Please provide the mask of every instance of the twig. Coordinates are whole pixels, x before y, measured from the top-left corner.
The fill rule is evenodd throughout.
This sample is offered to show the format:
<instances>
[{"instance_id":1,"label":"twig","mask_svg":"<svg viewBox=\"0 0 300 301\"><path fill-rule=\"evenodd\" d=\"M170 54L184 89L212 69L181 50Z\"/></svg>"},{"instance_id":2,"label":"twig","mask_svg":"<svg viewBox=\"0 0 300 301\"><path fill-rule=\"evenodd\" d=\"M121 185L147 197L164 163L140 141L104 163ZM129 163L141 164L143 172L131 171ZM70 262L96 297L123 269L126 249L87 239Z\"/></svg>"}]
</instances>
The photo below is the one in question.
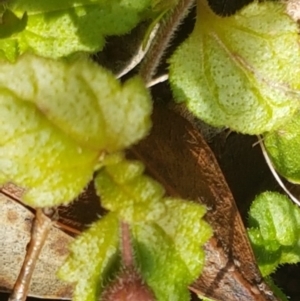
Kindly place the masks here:
<instances>
[{"instance_id":1,"label":"twig","mask_svg":"<svg viewBox=\"0 0 300 301\"><path fill-rule=\"evenodd\" d=\"M179 0L179 2L173 10L163 19L161 24L155 37L144 59L140 69L139 73L144 80L147 85L152 79L164 53L173 37L176 30L188 13L194 4L195 0Z\"/></svg>"},{"instance_id":2,"label":"twig","mask_svg":"<svg viewBox=\"0 0 300 301\"><path fill-rule=\"evenodd\" d=\"M42 209L37 209L35 218L32 227L31 234L31 238L22 267L17 280L15 283L13 290L9 298L9 301L22 301L26 300L29 288L32 275L37 261L40 253L45 242L50 229L52 221L43 213Z\"/></svg>"}]
</instances>

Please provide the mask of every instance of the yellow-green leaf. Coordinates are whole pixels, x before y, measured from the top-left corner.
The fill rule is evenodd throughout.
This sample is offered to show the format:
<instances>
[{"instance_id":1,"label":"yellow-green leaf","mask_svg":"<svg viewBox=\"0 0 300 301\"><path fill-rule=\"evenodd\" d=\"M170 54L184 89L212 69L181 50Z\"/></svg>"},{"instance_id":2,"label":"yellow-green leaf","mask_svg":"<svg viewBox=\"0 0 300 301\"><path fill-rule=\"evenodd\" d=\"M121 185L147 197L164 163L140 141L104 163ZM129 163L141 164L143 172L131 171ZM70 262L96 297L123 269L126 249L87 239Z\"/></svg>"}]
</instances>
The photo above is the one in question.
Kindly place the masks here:
<instances>
[{"instance_id":1,"label":"yellow-green leaf","mask_svg":"<svg viewBox=\"0 0 300 301\"><path fill-rule=\"evenodd\" d=\"M19 19L26 13L26 22L21 23L24 25L17 30L11 31L12 27L9 27L4 24L0 24L0 34L5 37L0 43L0 56L15 62L16 58L25 52L29 51L45 57L57 58L75 53L84 51L90 53L102 50L107 35L118 35L123 34L129 31L141 21L145 19L147 10L151 7L151 0L90 0L80 0L76 1L62 0L44 0L40 1L32 0L9 0L4 6Z\"/></svg>"},{"instance_id":2,"label":"yellow-green leaf","mask_svg":"<svg viewBox=\"0 0 300 301\"><path fill-rule=\"evenodd\" d=\"M291 182L300 184L300 158L299 154L300 146L300 110L294 116L279 128L275 131L268 133L264 135L264 143L267 151L277 171L283 176Z\"/></svg>"},{"instance_id":3,"label":"yellow-green leaf","mask_svg":"<svg viewBox=\"0 0 300 301\"><path fill-rule=\"evenodd\" d=\"M99 300L100 293L103 289L106 273L109 273L109 267L117 260L119 244L118 230L119 222L117 216L111 213L92 225L90 229L81 234L72 244L70 248L70 254L67 260L60 269L58 275L63 280L76 284L73 296L73 300L78 301L94 301Z\"/></svg>"},{"instance_id":4,"label":"yellow-green leaf","mask_svg":"<svg viewBox=\"0 0 300 301\"><path fill-rule=\"evenodd\" d=\"M99 157L104 153L121 150L142 138L148 131L151 125L150 118L152 105L148 91L141 80L137 77L133 78L121 85L111 73L91 61L82 59L75 61L58 61L36 57L31 55L24 55L14 64L4 61L0 62L0 184L7 182L12 182L26 189L23 201L33 206L51 206L71 201L79 194L91 179L94 171L98 166Z\"/></svg>"},{"instance_id":5,"label":"yellow-green leaf","mask_svg":"<svg viewBox=\"0 0 300 301\"><path fill-rule=\"evenodd\" d=\"M300 74L300 59L299 32L298 25L285 13L284 4L274 1L253 2L232 16L222 17L215 15L204 2L204 0L198 0L197 22L194 30L190 37L176 50L170 61L170 82L177 101L186 102L188 109L198 117L211 125L218 127L226 126L235 131L251 134L258 134L275 129L292 116L299 106L300 102L300 77L295 75Z\"/></svg>"}]
</instances>

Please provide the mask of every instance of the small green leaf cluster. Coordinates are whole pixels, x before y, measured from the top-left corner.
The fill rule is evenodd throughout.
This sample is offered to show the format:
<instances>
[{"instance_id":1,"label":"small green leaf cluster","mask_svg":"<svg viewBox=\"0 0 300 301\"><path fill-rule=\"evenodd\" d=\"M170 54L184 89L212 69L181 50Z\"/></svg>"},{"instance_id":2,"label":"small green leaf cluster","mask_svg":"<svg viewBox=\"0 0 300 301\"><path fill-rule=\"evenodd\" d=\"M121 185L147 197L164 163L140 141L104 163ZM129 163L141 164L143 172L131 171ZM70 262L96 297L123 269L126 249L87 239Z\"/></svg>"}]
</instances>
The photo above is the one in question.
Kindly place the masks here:
<instances>
[{"instance_id":1,"label":"small green leaf cluster","mask_svg":"<svg viewBox=\"0 0 300 301\"><path fill-rule=\"evenodd\" d=\"M96 223L74 242L69 260L60 271L64 279L77 283L74 294L76 300L97 300L105 282L105 275L109 274L110 266L115 260L118 264L119 240L119 222L130 210L148 218L137 221L134 217L131 221L139 267L144 277L154 290L159 300L167 300L170 294L189 301L187 286L200 274L204 259L203 250L199 247L211 236L211 229L201 218L205 212L204 207L183 204L178 200L162 200L163 190L157 182L142 176L143 168L140 163L115 160L118 154L103 158L108 153L114 153L131 145L143 137L150 128L151 101L147 90L139 78L132 78L123 85L116 81L112 74L86 59L72 61L44 59L27 54L17 59L18 55L28 50L45 57L57 58L81 51L93 52L103 47L105 35L125 33L143 18L142 13L150 4L150 0L140 1L82 1L79 5L68 1L48 1L44 2L22 1L11 1L2 12L1 37L0 46L2 58L17 62L13 64L1 60L0 89L0 184L11 181L27 190L22 201L34 207L52 206L69 202L77 196L91 179L95 170L102 168L96 179L97 190L101 192L103 201L112 212ZM174 225L174 218L184 213L191 217L189 225L185 219ZM197 230L201 230L192 244L195 218ZM156 224L155 219L161 217L161 224ZM114 210L113 202L119 208ZM130 194L122 193L122 189Z\"/></svg>"},{"instance_id":2,"label":"small green leaf cluster","mask_svg":"<svg viewBox=\"0 0 300 301\"><path fill-rule=\"evenodd\" d=\"M34 207L54 206L72 201L94 176L97 193L109 213L76 239L71 247L71 254L59 272L61 278L75 284L74 300L97 300L104 288L121 268L120 249L120 222L125 221L130 225L137 269L146 283L150 286L159 301L189 300L188 286L201 272L204 262L204 253L201 247L211 236L211 228L202 218L205 213L204 207L194 203L167 197L161 185L144 174L144 166L139 162L125 160L121 151L143 138L150 130L151 99L143 82L136 76L121 85L110 72L90 61L85 55L102 50L107 35L118 35L129 31L141 21L151 17L158 18L177 4L178 0L110 0L59 0L52 1L12 0L0 6L0 185L10 181L26 189L22 201ZM300 59L297 26L283 12L283 7L277 3L254 3L234 16L222 18L213 14L202 1L198 1L198 18L194 33L176 52L171 60L170 77L173 90L179 101L187 101L188 106L198 117L215 126L227 126L240 132L254 134L274 131L298 111L300 78L293 76L299 73ZM259 200L254 203L251 213L251 228L248 233L258 255L259 262L264 275L268 275L278 264L298 261L297 239L299 214L278 196L278 207L260 210ZM276 224L278 219L289 226L288 230L279 229ZM71 55L79 52L85 53L82 58ZM259 216L263 210L267 216ZM294 217L287 220L287 214Z\"/></svg>"},{"instance_id":3,"label":"small green leaf cluster","mask_svg":"<svg viewBox=\"0 0 300 301\"><path fill-rule=\"evenodd\" d=\"M201 247L212 235L212 229L202 218L205 213L204 206L179 199L166 198L164 190L160 184L144 175L144 166L139 162L125 160L121 151L135 143L147 134L151 125L150 117L152 106L149 93L140 77L133 77L121 85L111 73L91 61L85 56L69 56L78 52L92 53L103 48L105 36L125 33L149 16L159 16L174 6L178 1L137 0L125 1L83 0L75 2L67 0L50 1L13 0L1 7L0 42L0 185L10 181L26 190L21 200L32 207L48 207L69 203L79 194L94 176L97 193L101 198L102 204L109 212L75 240L71 247L70 256L59 272L61 278L75 284L74 300L97 300L116 273L122 269L120 254L120 223L124 221L130 225L137 271L154 293L157 300L162 301L190 300L187 286L198 277L204 265L204 252Z\"/></svg>"},{"instance_id":4,"label":"small green leaf cluster","mask_svg":"<svg viewBox=\"0 0 300 301\"><path fill-rule=\"evenodd\" d=\"M114 270L121 270L121 265L118 250L120 242L118 222L125 221L130 225L131 229L136 265L144 280L153 291L157 301L163 301L190 300L188 285L194 281L201 272L204 264L204 252L201 246L209 239L212 234L211 228L202 218L205 213L204 206L183 200L164 197L164 190L161 185L152 179L144 175L144 166L139 162L126 160L121 156L114 156L103 161L103 166L96 176L95 181L96 190L101 198L101 203L103 207L109 210L108 214L80 236L71 247L71 254L59 272L59 276L63 279L76 284L74 300L98 300L106 284L106 278L112 278Z\"/></svg>"},{"instance_id":5,"label":"small green leaf cluster","mask_svg":"<svg viewBox=\"0 0 300 301\"><path fill-rule=\"evenodd\" d=\"M286 196L273 192L265 192L256 197L251 206L249 214L249 225L248 234L259 266L263 276L267 276L274 272L278 265L288 263L296 263L300 262L300 209L291 202Z\"/></svg>"}]
</instances>

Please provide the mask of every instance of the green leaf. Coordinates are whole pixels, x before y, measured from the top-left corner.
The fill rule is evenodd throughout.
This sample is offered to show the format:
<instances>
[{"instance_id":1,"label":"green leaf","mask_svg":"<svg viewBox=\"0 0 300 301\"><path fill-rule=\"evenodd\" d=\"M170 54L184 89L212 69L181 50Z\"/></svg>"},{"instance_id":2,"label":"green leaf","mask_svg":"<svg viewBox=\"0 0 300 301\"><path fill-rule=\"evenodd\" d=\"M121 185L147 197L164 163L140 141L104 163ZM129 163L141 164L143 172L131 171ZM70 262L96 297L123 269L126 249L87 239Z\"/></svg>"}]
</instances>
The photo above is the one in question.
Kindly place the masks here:
<instances>
[{"instance_id":1,"label":"green leaf","mask_svg":"<svg viewBox=\"0 0 300 301\"><path fill-rule=\"evenodd\" d=\"M146 282L154 291L158 301L162 301L191 300L187 288L201 273L204 263L205 254L201 247L210 238L212 233L209 225L201 219L205 212L204 207L197 204L175 199L162 199L167 211L153 223L139 223L134 225L134 236L137 240L136 247L136 254L140 268Z\"/></svg>"},{"instance_id":2,"label":"green leaf","mask_svg":"<svg viewBox=\"0 0 300 301\"><path fill-rule=\"evenodd\" d=\"M251 228L248 231L249 237L257 259L260 268L263 275L264 276L268 275L274 271L279 264L288 263L296 263L300 261L300 209L291 202L286 196L273 192L265 192L256 197L251 206L249 214L249 224Z\"/></svg>"},{"instance_id":3,"label":"green leaf","mask_svg":"<svg viewBox=\"0 0 300 301\"><path fill-rule=\"evenodd\" d=\"M296 183L300 183L300 158L299 154L300 144L300 111L297 111L295 115L291 118L277 130L270 133L264 134L264 143L267 151L277 171L283 176L291 182Z\"/></svg>"},{"instance_id":4,"label":"green leaf","mask_svg":"<svg viewBox=\"0 0 300 301\"><path fill-rule=\"evenodd\" d=\"M230 17L221 17L214 14L202 1L198 1L198 13L196 26L192 34L175 52L170 61L170 83L175 96L178 102L186 102L188 109L198 117L211 125L218 127L226 126L233 130L244 133L257 134L275 129L292 116L299 106L300 94L300 78L294 75L300 73L300 49L299 45L298 26L285 12L283 4L278 2L266 1L259 3L255 1Z\"/></svg>"},{"instance_id":5,"label":"green leaf","mask_svg":"<svg viewBox=\"0 0 300 301\"><path fill-rule=\"evenodd\" d=\"M132 232L135 261L137 267L146 283L154 293L157 301L188 301L190 298L187 286L195 280L201 272L204 264L204 252L201 247L213 235L210 227L202 218L205 213L205 208L198 204L177 199L163 198L163 190L158 183L143 175L144 168L141 163L134 161L125 161L122 156L113 154L105 159L105 164L99 172L95 180L95 186L102 199L102 205L111 211L104 218L97 222L86 232L77 238L71 249L71 254L59 272L59 276L66 281L76 284L74 301L97 301L108 279L113 279L113 273L122 268L116 247L118 242L119 229L116 224L118 220L126 220L129 224ZM152 205L146 204L152 201ZM160 207L165 210L160 211ZM114 195L113 191L117 191Z\"/></svg>"},{"instance_id":6,"label":"green leaf","mask_svg":"<svg viewBox=\"0 0 300 301\"><path fill-rule=\"evenodd\" d=\"M119 217L133 225L136 249L137 263L147 283L153 290L159 301L176 300L189 300L189 295L186 288L201 272L204 262L204 251L200 248L211 236L211 228L201 219L205 213L204 207L194 203L175 199L163 198L164 190L160 184L143 174L144 168L140 162L134 161L120 161L105 167L95 178L95 184L97 192L101 197L101 204L107 209L118 213Z\"/></svg>"},{"instance_id":7,"label":"green leaf","mask_svg":"<svg viewBox=\"0 0 300 301\"><path fill-rule=\"evenodd\" d=\"M166 209L164 204L161 200L164 194L164 190L160 184L143 174L144 170L144 166L139 161L127 161L123 160L123 161L112 164L101 170L100 170L95 179L95 185L98 195L101 196L101 202L102 206L111 211L116 212L124 220L130 222L153 221L157 220L165 213Z\"/></svg>"},{"instance_id":8,"label":"green leaf","mask_svg":"<svg viewBox=\"0 0 300 301\"><path fill-rule=\"evenodd\" d=\"M167 209L166 214L157 219L156 224L163 229L166 234L173 239L174 246L176 249L182 260L185 264L189 272L189 276L185 276L187 282L192 282L201 272L204 264L203 257L204 259L204 254L203 250L199 249L199 245L201 246L205 244L212 234L210 226L202 219L206 212L205 207L192 202L187 202L180 199L175 199L165 198L163 201Z\"/></svg>"},{"instance_id":9,"label":"green leaf","mask_svg":"<svg viewBox=\"0 0 300 301\"><path fill-rule=\"evenodd\" d=\"M41 113L48 119L76 141L92 149L105 150L110 152L125 148L143 137L151 127L150 117L152 106L149 93L141 79L137 77L132 78L121 85L110 72L91 61L86 60L68 61L57 61L40 58L30 55L26 55L19 59L16 64L1 62L0 86L11 91L19 98L27 102L34 103Z\"/></svg>"},{"instance_id":10,"label":"green leaf","mask_svg":"<svg viewBox=\"0 0 300 301\"><path fill-rule=\"evenodd\" d=\"M274 272L280 263L281 251L279 247L275 251L270 248L270 244L272 246L269 242L265 243L264 239L263 239L261 234L259 228L251 228L249 229L248 230L248 234L253 250L255 254L256 260L259 266L259 268L263 276L265 276L269 275Z\"/></svg>"},{"instance_id":11,"label":"green leaf","mask_svg":"<svg viewBox=\"0 0 300 301\"><path fill-rule=\"evenodd\" d=\"M174 246L172 241L161 228L154 224L148 224L140 223L134 227L134 237L136 240L135 247L136 258L142 274L148 286L150 286L154 293L157 301L190 301L190 296L187 287L195 278L191 278L184 262L177 252L174 250ZM202 263L204 260L204 254L202 254Z\"/></svg>"},{"instance_id":12,"label":"green leaf","mask_svg":"<svg viewBox=\"0 0 300 301\"><path fill-rule=\"evenodd\" d=\"M9 0L7 6L20 20L26 11L28 18L26 21L26 27L21 31L13 34L9 31L6 31L7 39L1 41L0 45L3 55L9 60L14 61L19 54L29 51L42 56L56 58L68 55L79 51L92 52L97 52L103 48L105 41L105 36L110 35L118 35L123 34L129 31L138 24L141 20L145 19L147 10L151 7L151 0L112 0L108 1L104 0L81 0L77 1L67 0L47 0L43 1L29 0ZM5 31L5 27L1 30Z\"/></svg>"},{"instance_id":13,"label":"green leaf","mask_svg":"<svg viewBox=\"0 0 300 301\"><path fill-rule=\"evenodd\" d=\"M93 223L89 229L76 238L70 247L70 254L58 273L59 278L72 283L76 284L73 296L73 300L86 301L98 300L107 274L109 274L109 269L118 256L119 239L118 237L119 225L117 215L110 213L97 222Z\"/></svg>"},{"instance_id":14,"label":"green leaf","mask_svg":"<svg viewBox=\"0 0 300 301\"><path fill-rule=\"evenodd\" d=\"M27 190L23 199L25 203L34 206L52 206L70 201L76 197L91 179L93 173L96 168L101 154L122 149L141 139L148 131L150 127L151 102L148 92L140 78L133 78L122 85L117 82L112 74L90 61L82 60L72 62L50 60L24 54L14 65L7 62L1 62L0 89L0 185L11 180Z\"/></svg>"},{"instance_id":15,"label":"green leaf","mask_svg":"<svg viewBox=\"0 0 300 301\"><path fill-rule=\"evenodd\" d=\"M81 146L71 139L52 124L42 115L34 105L23 101L7 90L2 90L0 93L0 165L0 184L11 181L27 190L23 200L27 204L41 207L54 205L70 201L75 198L92 178L93 172L99 156L97 151L90 150Z\"/></svg>"}]
</instances>

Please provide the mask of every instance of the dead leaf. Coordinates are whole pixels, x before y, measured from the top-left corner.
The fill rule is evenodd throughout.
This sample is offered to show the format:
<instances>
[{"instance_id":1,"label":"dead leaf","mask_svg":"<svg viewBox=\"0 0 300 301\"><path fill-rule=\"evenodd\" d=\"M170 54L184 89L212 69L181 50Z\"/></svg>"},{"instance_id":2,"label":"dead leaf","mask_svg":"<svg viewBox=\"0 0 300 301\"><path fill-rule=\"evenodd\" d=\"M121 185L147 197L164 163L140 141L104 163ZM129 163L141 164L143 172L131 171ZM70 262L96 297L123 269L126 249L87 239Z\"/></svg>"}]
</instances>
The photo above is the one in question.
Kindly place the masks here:
<instances>
[{"instance_id":1,"label":"dead leaf","mask_svg":"<svg viewBox=\"0 0 300 301\"><path fill-rule=\"evenodd\" d=\"M31 226L34 215L32 212L22 205L0 192L0 204L1 208L0 215L0 282L0 291L11 291L17 278L25 256L27 245L30 239ZM57 228L52 227L46 242L38 260L32 279L30 289L30 296L46 298L70 299L73 287L57 279L55 274L57 269L63 262L68 254L68 245L74 239Z\"/></svg>"},{"instance_id":2,"label":"dead leaf","mask_svg":"<svg viewBox=\"0 0 300 301\"><path fill-rule=\"evenodd\" d=\"M199 294L218 301L265 301L278 300L264 282L259 271L242 221L234 200L214 155L197 129L192 126L186 119L171 111L162 104L156 104L153 115L153 127L149 136L131 150L130 155L144 162L150 175L163 185L169 195L197 201L207 206L208 210L206 218L213 228L214 236L206 246L206 264L202 275L195 283L190 286L191 290Z\"/></svg>"}]
</instances>

